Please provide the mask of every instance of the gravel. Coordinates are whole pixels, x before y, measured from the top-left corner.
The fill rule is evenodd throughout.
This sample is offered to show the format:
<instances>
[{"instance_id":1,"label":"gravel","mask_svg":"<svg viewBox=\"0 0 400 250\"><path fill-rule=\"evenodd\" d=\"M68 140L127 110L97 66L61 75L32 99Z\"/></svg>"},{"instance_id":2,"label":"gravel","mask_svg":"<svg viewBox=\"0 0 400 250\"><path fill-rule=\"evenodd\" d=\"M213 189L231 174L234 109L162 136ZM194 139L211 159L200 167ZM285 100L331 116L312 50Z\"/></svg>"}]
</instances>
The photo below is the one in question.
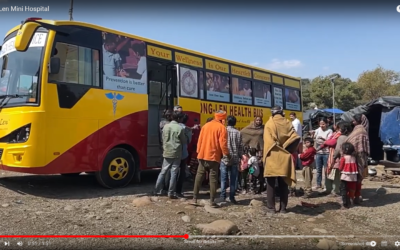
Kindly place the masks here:
<instances>
[{"instance_id":1,"label":"gravel","mask_svg":"<svg viewBox=\"0 0 400 250\"><path fill-rule=\"evenodd\" d=\"M4 221L0 225L1 235L181 235L188 234L195 237L202 233L195 226L210 223L217 220L230 220L240 229L236 239L220 236L213 238L167 239L159 238L70 238L66 239L56 238L5 238L1 241L10 242L8 249L21 249L17 242L22 241L25 247L47 249L176 249L210 248L233 249L285 249L292 247L299 249L316 249L318 245L331 246L333 240L340 248L355 241L363 243L373 240L378 242L377 249L382 239L389 241L387 246L394 246L395 239L387 236L397 234L398 226L400 222L400 188L385 188L377 192L378 188L385 183L381 180L390 179L393 184L398 177L372 178L363 183L363 196L365 200L362 205L345 211L339 210L339 198L318 196L314 198L290 197L288 213L272 215L266 213L261 202L266 198L262 196L238 195L238 205L223 203L218 213L202 206L195 207L189 204L190 199L171 200L165 197L152 197L148 195L152 191L157 175L156 171L147 173L143 176L143 183L139 185L132 185L126 188L110 190L99 187L91 175L83 175L75 177L25 175L1 171L0 176L0 214ZM293 238L242 238L251 235L261 235L290 236ZM138 198L151 201L149 205L133 205ZM301 201L319 205L315 208L302 207ZM190 198L192 183L186 183L187 197ZM321 241L320 235L328 235L333 236L325 243ZM207 200L207 192L203 191L203 198ZM306 238L301 235L316 235ZM302 185L301 179L298 185Z\"/></svg>"}]
</instances>

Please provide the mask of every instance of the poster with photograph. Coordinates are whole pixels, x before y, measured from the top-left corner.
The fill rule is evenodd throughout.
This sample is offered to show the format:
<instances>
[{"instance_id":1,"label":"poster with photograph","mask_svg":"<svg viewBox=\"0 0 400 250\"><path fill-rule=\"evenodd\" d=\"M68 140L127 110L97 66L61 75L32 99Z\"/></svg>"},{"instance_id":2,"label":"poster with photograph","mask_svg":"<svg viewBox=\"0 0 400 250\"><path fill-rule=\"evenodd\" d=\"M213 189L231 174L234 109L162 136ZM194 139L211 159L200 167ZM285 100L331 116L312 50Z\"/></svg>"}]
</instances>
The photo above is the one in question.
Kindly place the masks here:
<instances>
[{"instance_id":1,"label":"poster with photograph","mask_svg":"<svg viewBox=\"0 0 400 250\"><path fill-rule=\"evenodd\" d=\"M232 91L233 97L232 101L233 103L242 104L252 105L252 92L251 83L250 81L241 79L235 77L233 78L232 79Z\"/></svg>"},{"instance_id":2,"label":"poster with photograph","mask_svg":"<svg viewBox=\"0 0 400 250\"><path fill-rule=\"evenodd\" d=\"M204 73L203 71L199 71L199 79L200 95L200 99L202 99L203 101L204 97L204 88L205 84L204 79Z\"/></svg>"},{"instance_id":3,"label":"poster with photograph","mask_svg":"<svg viewBox=\"0 0 400 250\"><path fill-rule=\"evenodd\" d=\"M271 94L271 85L260 82L255 82L253 83L254 91L254 105L259 106L267 107L271 107L271 99L272 101Z\"/></svg>"},{"instance_id":4,"label":"poster with photograph","mask_svg":"<svg viewBox=\"0 0 400 250\"><path fill-rule=\"evenodd\" d=\"M300 111L300 97L299 90L285 88L285 97L286 105L286 109Z\"/></svg>"},{"instance_id":5,"label":"poster with photograph","mask_svg":"<svg viewBox=\"0 0 400 250\"><path fill-rule=\"evenodd\" d=\"M138 40L109 33L103 32L103 46L102 50L103 56L103 75L104 89L143 94L147 94L147 73L146 50L146 46L145 42Z\"/></svg>"},{"instance_id":6,"label":"poster with photograph","mask_svg":"<svg viewBox=\"0 0 400 250\"><path fill-rule=\"evenodd\" d=\"M181 91L180 89L180 94L182 97L186 97L197 98L198 96L198 81L197 72L198 71L183 67L180 67L180 85Z\"/></svg>"},{"instance_id":7,"label":"poster with photograph","mask_svg":"<svg viewBox=\"0 0 400 250\"><path fill-rule=\"evenodd\" d=\"M206 73L207 97L207 100L216 101L229 102L230 100L230 88L229 77L220 75L215 73L207 72Z\"/></svg>"},{"instance_id":8,"label":"poster with photograph","mask_svg":"<svg viewBox=\"0 0 400 250\"><path fill-rule=\"evenodd\" d=\"M283 92L281 88L273 87L274 91L274 106L279 106L283 108L284 108L283 105Z\"/></svg>"}]
</instances>

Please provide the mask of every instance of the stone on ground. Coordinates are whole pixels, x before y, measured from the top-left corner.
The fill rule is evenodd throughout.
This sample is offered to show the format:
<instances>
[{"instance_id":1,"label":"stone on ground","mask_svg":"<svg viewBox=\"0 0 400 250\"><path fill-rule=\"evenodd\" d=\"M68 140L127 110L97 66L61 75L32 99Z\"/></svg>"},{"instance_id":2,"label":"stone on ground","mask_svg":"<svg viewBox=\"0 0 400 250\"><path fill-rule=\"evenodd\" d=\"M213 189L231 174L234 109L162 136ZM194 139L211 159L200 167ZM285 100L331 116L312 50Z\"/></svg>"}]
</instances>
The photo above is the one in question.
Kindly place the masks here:
<instances>
[{"instance_id":1,"label":"stone on ground","mask_svg":"<svg viewBox=\"0 0 400 250\"><path fill-rule=\"evenodd\" d=\"M132 202L133 206L138 207L146 206L151 204L152 202L150 198L151 197L145 196L137 198L135 198Z\"/></svg>"},{"instance_id":2,"label":"stone on ground","mask_svg":"<svg viewBox=\"0 0 400 250\"><path fill-rule=\"evenodd\" d=\"M250 205L250 206L255 207L260 207L264 206L264 203L261 201L255 199L251 200Z\"/></svg>"},{"instance_id":3,"label":"stone on ground","mask_svg":"<svg viewBox=\"0 0 400 250\"><path fill-rule=\"evenodd\" d=\"M239 232L239 230L236 224L229 220L217 220L208 224L200 224L196 225L196 228L200 229L204 235L233 235Z\"/></svg>"},{"instance_id":4,"label":"stone on ground","mask_svg":"<svg viewBox=\"0 0 400 250\"><path fill-rule=\"evenodd\" d=\"M335 241L325 239L321 239L317 245L317 248L325 250L331 250L338 249L338 247Z\"/></svg>"},{"instance_id":5,"label":"stone on ground","mask_svg":"<svg viewBox=\"0 0 400 250\"><path fill-rule=\"evenodd\" d=\"M182 217L182 220L185 222L190 222L191 220L192 219L188 216L186 215Z\"/></svg>"}]
</instances>

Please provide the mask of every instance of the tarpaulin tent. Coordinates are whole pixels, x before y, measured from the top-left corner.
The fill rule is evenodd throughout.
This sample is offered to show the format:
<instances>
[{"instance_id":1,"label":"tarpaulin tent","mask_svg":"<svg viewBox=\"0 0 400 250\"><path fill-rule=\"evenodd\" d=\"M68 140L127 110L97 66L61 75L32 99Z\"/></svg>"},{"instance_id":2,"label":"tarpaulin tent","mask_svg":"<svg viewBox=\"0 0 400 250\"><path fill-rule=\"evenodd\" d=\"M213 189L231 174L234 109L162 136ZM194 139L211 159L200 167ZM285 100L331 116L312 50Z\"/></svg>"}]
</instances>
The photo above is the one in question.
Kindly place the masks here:
<instances>
[{"instance_id":1,"label":"tarpaulin tent","mask_svg":"<svg viewBox=\"0 0 400 250\"><path fill-rule=\"evenodd\" d=\"M338 114L342 114L345 112L339 109L324 109L325 112L328 112Z\"/></svg>"},{"instance_id":2,"label":"tarpaulin tent","mask_svg":"<svg viewBox=\"0 0 400 250\"><path fill-rule=\"evenodd\" d=\"M375 160L383 160L383 149L382 151L383 143L380 137L380 124L383 110L392 109L392 108L400 106L400 97L396 96L385 96L372 101L364 105L361 105L344 113L341 117L341 119L347 122L351 122L354 115L359 114L364 114L368 118L369 122L369 131L370 145L371 157Z\"/></svg>"}]
</instances>

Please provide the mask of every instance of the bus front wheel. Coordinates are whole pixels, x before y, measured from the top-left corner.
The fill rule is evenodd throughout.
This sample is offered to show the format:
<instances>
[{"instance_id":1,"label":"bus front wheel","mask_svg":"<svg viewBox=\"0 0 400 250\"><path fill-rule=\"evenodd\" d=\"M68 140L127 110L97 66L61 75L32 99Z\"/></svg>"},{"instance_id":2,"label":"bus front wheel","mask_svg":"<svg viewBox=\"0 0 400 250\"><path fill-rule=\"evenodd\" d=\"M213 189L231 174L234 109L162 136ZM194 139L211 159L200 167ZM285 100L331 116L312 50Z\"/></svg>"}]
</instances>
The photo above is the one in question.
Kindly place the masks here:
<instances>
[{"instance_id":1,"label":"bus front wheel","mask_svg":"<svg viewBox=\"0 0 400 250\"><path fill-rule=\"evenodd\" d=\"M101 170L95 173L96 178L99 184L107 188L114 188L125 187L130 183L133 178L135 174L136 164L133 155L127 150L123 148L114 148L108 152L103 162Z\"/></svg>"}]
</instances>

